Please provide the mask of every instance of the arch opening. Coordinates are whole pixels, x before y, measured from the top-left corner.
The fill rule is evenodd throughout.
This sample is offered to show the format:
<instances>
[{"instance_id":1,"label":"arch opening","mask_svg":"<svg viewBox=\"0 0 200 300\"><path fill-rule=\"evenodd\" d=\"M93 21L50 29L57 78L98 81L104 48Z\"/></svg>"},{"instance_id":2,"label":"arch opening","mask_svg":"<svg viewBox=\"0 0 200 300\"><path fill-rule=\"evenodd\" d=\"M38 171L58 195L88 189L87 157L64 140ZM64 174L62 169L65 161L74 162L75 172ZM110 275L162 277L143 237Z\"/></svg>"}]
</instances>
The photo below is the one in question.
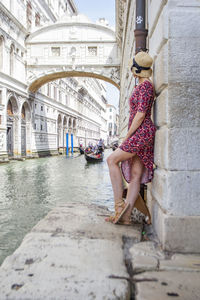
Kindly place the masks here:
<instances>
[{"instance_id":1,"label":"arch opening","mask_svg":"<svg viewBox=\"0 0 200 300\"><path fill-rule=\"evenodd\" d=\"M17 101L14 96L12 96L8 99L7 106L7 133L6 131L7 139L7 150L8 156L13 156L14 152L15 144L15 139L16 135L15 132L17 132L17 125L18 127L17 121L15 117L17 115L18 111L18 106Z\"/></svg>"},{"instance_id":2,"label":"arch opening","mask_svg":"<svg viewBox=\"0 0 200 300\"><path fill-rule=\"evenodd\" d=\"M41 76L37 79L33 80L33 81L29 86L29 91L33 93L34 93L45 84L50 82L61 78L72 77L86 77L98 79L105 81L113 85L118 89L120 89L120 87L118 83L113 79L100 74L90 72L70 71L64 71L62 72L56 72L46 75Z\"/></svg>"},{"instance_id":3,"label":"arch opening","mask_svg":"<svg viewBox=\"0 0 200 300\"><path fill-rule=\"evenodd\" d=\"M31 133L30 132L31 130L30 125L30 121L31 115L29 106L27 102L24 102L21 109L21 154L22 156L26 156L30 151L30 137Z\"/></svg>"}]
</instances>

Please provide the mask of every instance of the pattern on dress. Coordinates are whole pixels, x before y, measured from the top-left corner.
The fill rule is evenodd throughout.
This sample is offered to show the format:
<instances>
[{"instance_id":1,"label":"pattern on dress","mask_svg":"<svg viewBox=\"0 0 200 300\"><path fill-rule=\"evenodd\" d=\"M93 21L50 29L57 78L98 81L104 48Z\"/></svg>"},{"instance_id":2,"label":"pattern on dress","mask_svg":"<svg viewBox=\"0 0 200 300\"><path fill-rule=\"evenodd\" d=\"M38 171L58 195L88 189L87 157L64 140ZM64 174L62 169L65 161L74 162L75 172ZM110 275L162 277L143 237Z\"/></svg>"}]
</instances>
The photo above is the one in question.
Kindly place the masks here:
<instances>
[{"instance_id":1,"label":"pattern on dress","mask_svg":"<svg viewBox=\"0 0 200 300\"><path fill-rule=\"evenodd\" d=\"M154 140L155 136L156 128L154 124L151 119L151 109L154 99L154 92L152 84L147 80L146 80L135 88L129 100L130 110L130 115L129 119L128 128L129 129L135 116L137 112L141 112L145 113L145 117L142 123L138 128L133 134L133 135L120 145L120 149L126 152L133 153L135 152L141 160L145 166L143 174L141 179L141 183L147 183L151 181L153 177L154 148ZM131 171L132 163L133 159L131 158L121 163L122 174L127 182L130 183L131 179Z\"/></svg>"}]
</instances>

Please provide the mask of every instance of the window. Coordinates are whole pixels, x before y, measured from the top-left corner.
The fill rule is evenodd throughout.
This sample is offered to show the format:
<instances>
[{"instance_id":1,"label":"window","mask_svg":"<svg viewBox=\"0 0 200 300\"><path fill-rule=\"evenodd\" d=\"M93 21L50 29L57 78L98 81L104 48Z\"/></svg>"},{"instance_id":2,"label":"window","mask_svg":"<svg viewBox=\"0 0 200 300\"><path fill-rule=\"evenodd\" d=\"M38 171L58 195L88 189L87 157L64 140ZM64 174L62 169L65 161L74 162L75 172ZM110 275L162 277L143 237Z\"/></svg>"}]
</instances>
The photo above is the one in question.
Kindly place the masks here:
<instances>
[{"instance_id":1,"label":"window","mask_svg":"<svg viewBox=\"0 0 200 300\"><path fill-rule=\"evenodd\" d=\"M37 127L36 122L34 125L34 128L36 131Z\"/></svg>"},{"instance_id":2,"label":"window","mask_svg":"<svg viewBox=\"0 0 200 300\"><path fill-rule=\"evenodd\" d=\"M47 106L47 114L49 112L49 108Z\"/></svg>"},{"instance_id":3,"label":"window","mask_svg":"<svg viewBox=\"0 0 200 300\"><path fill-rule=\"evenodd\" d=\"M57 89L58 88L54 87L54 98L56 101L57 97Z\"/></svg>"},{"instance_id":4,"label":"window","mask_svg":"<svg viewBox=\"0 0 200 300\"><path fill-rule=\"evenodd\" d=\"M109 129L112 129L112 123L109 123Z\"/></svg>"},{"instance_id":5,"label":"window","mask_svg":"<svg viewBox=\"0 0 200 300\"><path fill-rule=\"evenodd\" d=\"M37 104L35 104L35 110L37 108Z\"/></svg>"},{"instance_id":6,"label":"window","mask_svg":"<svg viewBox=\"0 0 200 300\"><path fill-rule=\"evenodd\" d=\"M65 95L65 104L68 105L68 97L69 96Z\"/></svg>"},{"instance_id":7,"label":"window","mask_svg":"<svg viewBox=\"0 0 200 300\"><path fill-rule=\"evenodd\" d=\"M112 119L112 115L110 115L109 119Z\"/></svg>"},{"instance_id":8,"label":"window","mask_svg":"<svg viewBox=\"0 0 200 300\"><path fill-rule=\"evenodd\" d=\"M41 111L43 111L43 106L41 104Z\"/></svg>"},{"instance_id":9,"label":"window","mask_svg":"<svg viewBox=\"0 0 200 300\"><path fill-rule=\"evenodd\" d=\"M97 47L88 47L88 54L91 56L97 56Z\"/></svg>"},{"instance_id":10,"label":"window","mask_svg":"<svg viewBox=\"0 0 200 300\"><path fill-rule=\"evenodd\" d=\"M59 93L59 101L62 102L62 94L60 90Z\"/></svg>"},{"instance_id":11,"label":"window","mask_svg":"<svg viewBox=\"0 0 200 300\"><path fill-rule=\"evenodd\" d=\"M43 129L43 125L40 126L41 132Z\"/></svg>"},{"instance_id":12,"label":"window","mask_svg":"<svg viewBox=\"0 0 200 300\"><path fill-rule=\"evenodd\" d=\"M0 89L0 104L2 104L2 91Z\"/></svg>"},{"instance_id":13,"label":"window","mask_svg":"<svg viewBox=\"0 0 200 300\"><path fill-rule=\"evenodd\" d=\"M51 47L51 52L52 56L60 56L60 47Z\"/></svg>"},{"instance_id":14,"label":"window","mask_svg":"<svg viewBox=\"0 0 200 300\"><path fill-rule=\"evenodd\" d=\"M110 108L110 112L112 112L112 108Z\"/></svg>"}]
</instances>

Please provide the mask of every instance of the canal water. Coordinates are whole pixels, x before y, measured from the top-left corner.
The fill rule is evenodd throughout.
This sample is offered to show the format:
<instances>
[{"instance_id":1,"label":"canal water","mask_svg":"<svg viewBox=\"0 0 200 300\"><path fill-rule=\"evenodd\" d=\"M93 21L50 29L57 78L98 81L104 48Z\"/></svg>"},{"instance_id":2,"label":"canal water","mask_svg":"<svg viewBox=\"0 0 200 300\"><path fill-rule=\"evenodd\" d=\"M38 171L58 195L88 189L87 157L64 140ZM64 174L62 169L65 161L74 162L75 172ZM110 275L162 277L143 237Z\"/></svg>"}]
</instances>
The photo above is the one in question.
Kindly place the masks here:
<instances>
[{"instance_id":1,"label":"canal water","mask_svg":"<svg viewBox=\"0 0 200 300\"><path fill-rule=\"evenodd\" d=\"M112 209L113 205L113 197L108 168L106 162L106 158L109 154L111 150L105 150L105 160L101 163L90 164L86 162L83 155L79 156L69 157L60 156L34 159L23 161L11 161L10 163L0 165L0 265L6 256L10 255L20 244L24 237L38 221L44 217L51 209L60 203L69 203L72 201L100 204Z\"/></svg>"}]
</instances>

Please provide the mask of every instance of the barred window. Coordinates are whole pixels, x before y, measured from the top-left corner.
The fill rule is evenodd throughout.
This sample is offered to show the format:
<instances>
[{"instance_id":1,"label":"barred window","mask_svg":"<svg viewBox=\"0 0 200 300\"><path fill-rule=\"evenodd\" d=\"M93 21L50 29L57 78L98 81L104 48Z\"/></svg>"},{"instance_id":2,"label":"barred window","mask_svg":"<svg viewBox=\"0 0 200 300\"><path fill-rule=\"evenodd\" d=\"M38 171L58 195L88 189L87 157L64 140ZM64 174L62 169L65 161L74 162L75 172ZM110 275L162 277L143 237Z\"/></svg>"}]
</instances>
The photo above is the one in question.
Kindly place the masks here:
<instances>
[{"instance_id":1,"label":"barred window","mask_svg":"<svg viewBox=\"0 0 200 300\"><path fill-rule=\"evenodd\" d=\"M88 54L91 56L97 56L97 47L88 47Z\"/></svg>"},{"instance_id":2,"label":"barred window","mask_svg":"<svg viewBox=\"0 0 200 300\"><path fill-rule=\"evenodd\" d=\"M51 52L52 56L60 56L60 47L51 47Z\"/></svg>"}]
</instances>

